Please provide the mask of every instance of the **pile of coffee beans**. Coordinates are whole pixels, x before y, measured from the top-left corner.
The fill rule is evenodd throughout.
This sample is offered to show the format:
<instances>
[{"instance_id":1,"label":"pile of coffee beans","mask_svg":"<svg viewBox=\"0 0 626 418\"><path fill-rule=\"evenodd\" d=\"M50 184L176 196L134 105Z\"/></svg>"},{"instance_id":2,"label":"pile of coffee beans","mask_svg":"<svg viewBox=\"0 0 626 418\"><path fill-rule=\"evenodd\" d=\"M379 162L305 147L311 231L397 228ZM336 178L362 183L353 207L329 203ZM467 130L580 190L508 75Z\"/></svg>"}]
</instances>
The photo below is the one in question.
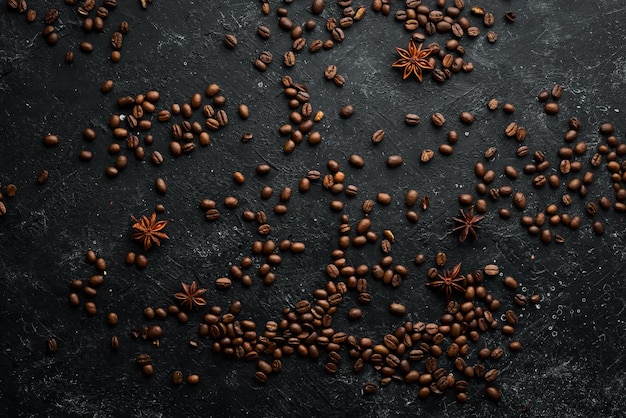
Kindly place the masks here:
<instances>
[{"instance_id":1,"label":"pile of coffee beans","mask_svg":"<svg viewBox=\"0 0 626 418\"><path fill-rule=\"evenodd\" d=\"M211 279L219 297L257 285L280 285L281 268L285 257L307 257L307 243L275 233L294 198L303 200L307 208L321 202L337 221L326 226L336 235L336 242L319 263L322 285L275 313L275 318L261 322L243 315L243 304L236 300L223 307L201 305L198 317L173 300L170 305L143 308L143 325L111 335L110 349L119 350L126 334L140 349L134 360L141 375L170 374L172 385L199 385L203 371L158 370L161 340L169 328L168 319L197 324L197 335L188 342L193 349L207 338L214 353L253 364L252 379L261 385L288 367L289 357L306 357L333 376L346 364L357 374L369 367L381 376L376 380L364 379L362 393L369 396L394 382L416 385L419 399L452 391L460 403L467 402L470 383L484 385L484 397L497 402L501 396L497 383L501 358L512 357L524 347L516 335L525 308L540 303L541 295L521 290L518 278L503 274L495 263L468 269L458 263L459 275L450 278L449 261L457 256L428 248L415 256L412 265L393 254L399 240L385 222L385 209L399 202L409 227L419 222L420 214L430 209L430 196L411 189L365 193L357 174L372 161L352 151L346 156L326 161L326 171L317 166L305 171L297 184L266 183L243 205L245 174L239 170L232 173L233 187L223 199L206 192L198 203L209 228L236 218L222 215L233 212L240 224L256 236L248 251L236 260L224 260L224 270ZM626 212L626 143L621 143L611 122L589 130L573 115L563 127L563 144L555 155L527 146L525 140L535 134L524 127L514 104L493 98L486 103L491 112L503 111L509 120L499 131L502 139L487 148L473 166L476 192L459 194L456 200L462 209L473 208L479 215L494 210L502 221L517 217L522 227L545 244L566 242L564 227L576 232L586 220L595 235L601 236L609 226L598 216L604 211ZM158 89L116 97L117 110L108 117L111 140L107 150L113 161L103 170L109 178L119 178L131 160L149 160L153 168L167 169L168 154L182 163L200 147L208 147L236 114L245 122L252 111L244 102L232 107L218 83L210 83L203 92L192 92L179 103L164 104ZM515 13L508 11L500 18L477 4L468 8L463 0L426 2L406 0L393 15L419 45L435 37L442 39L423 46L431 50L432 79L442 84L456 74L475 70L461 41L480 38L482 31L488 43L498 42L493 26L515 22ZM292 0L276 9L277 27L291 38L291 50L277 52L264 49L251 57L251 71L268 72L275 69L274 55L281 56L285 70L297 69L298 55L332 49L338 44L350 41L349 29L364 17L368 8L348 0L338 0L336 10L322 0L310 1L311 18L300 25L290 17ZM325 119L325 112L312 106L313 90L286 74L275 83L288 102L289 116L274 119L285 156L293 153L305 139L312 148L322 143L322 132L315 125ZM123 46L130 29L127 21L109 25L117 0L64 1L80 17L86 38L92 32L110 32L110 61L119 63ZM84 258L96 271L86 279L75 278L70 281L69 304L91 317L103 317L112 330L119 326L118 312L99 312L95 302L106 277L107 262L90 249ZM440 318L408 321L409 307L396 300L386 301L375 282L387 291L418 280L420 287L440 283ZM362 320L374 304L381 304L399 322L382 335L355 335L343 329L336 315L344 315L350 325ZM470 109L453 116L435 108L422 115L441 133L457 118L465 129L491 120L478 120ZM436 151L428 148L413 156L396 153L382 157L384 170L401 170L410 164L432 164ZM58 43L64 17L63 12L51 7L44 14L42 35L50 46ZM541 91L536 98L548 118L559 116L559 101L566 91L559 83ZM86 145L77 154L84 163L92 160L97 127L87 126L81 132ZM324 78L339 88L345 85L350 68L329 64L324 71ZM450 128L437 149L443 165L462 135ZM34 22L38 12L29 8L25 0L7 0L8 8ZM128 250L123 260L141 271L148 267L148 255ZM237 52L241 42L233 32L220 35L223 51ZM168 144L159 144L151 129L156 122L169 126ZM372 0L371 11L387 16L393 11L390 0ZM153 187L160 196L168 194L167 172L159 172ZM529 184L537 193L550 191L554 198L544 209L536 196L524 192ZM348 124L359 107L350 102L342 106L337 115ZM274 35L265 21L249 31L265 41ZM500 174L490 166L502 155L516 157ZM7 213L3 195L13 197L18 189L10 183L0 195L0 217ZM600 174L608 176L614 192L603 193L595 187ZM255 176L268 179L273 166L264 161L255 166ZM52 150L64 139L53 133L43 135L43 145ZM314 35L320 15L330 16L332 9L341 15L326 18L324 36ZM417 112L397 117L411 128L423 120ZM378 128L371 136L372 149L383 141L387 131ZM87 55L99 46L85 39L76 46ZM99 85L104 98L116 87L110 78ZM272 14L269 1L260 1L263 17ZM49 338L46 345L49 354L58 350L57 340ZM242 145L254 139L253 132L241 132ZM45 184L49 172L41 169L36 183ZM325 195L319 200L309 199L306 193L320 191ZM73 49L64 54L66 63L76 62ZM511 294L509 299L495 297L503 287ZM273 202L273 211L261 209L261 202ZM584 130L586 138L596 134L595 142L578 139ZM165 206L157 203L154 213L165 213ZM139 5L145 10L153 0L140 0ZM347 215L354 206L360 213L356 218ZM371 250L368 260L360 260L365 250ZM179 289L167 288L169 299Z\"/></svg>"}]
</instances>

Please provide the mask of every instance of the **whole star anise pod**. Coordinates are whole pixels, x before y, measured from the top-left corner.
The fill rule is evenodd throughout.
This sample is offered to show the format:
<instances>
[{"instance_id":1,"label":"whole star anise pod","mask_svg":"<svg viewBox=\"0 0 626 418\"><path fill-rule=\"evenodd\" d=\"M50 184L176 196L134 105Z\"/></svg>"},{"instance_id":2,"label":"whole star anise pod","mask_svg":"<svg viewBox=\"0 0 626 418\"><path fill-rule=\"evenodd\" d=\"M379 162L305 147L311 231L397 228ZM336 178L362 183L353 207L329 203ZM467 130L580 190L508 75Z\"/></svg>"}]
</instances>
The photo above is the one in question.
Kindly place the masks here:
<instances>
[{"instance_id":1,"label":"whole star anise pod","mask_svg":"<svg viewBox=\"0 0 626 418\"><path fill-rule=\"evenodd\" d=\"M181 282L182 287L183 291L175 294L174 297L180 302L181 306L190 310L193 308L196 308L207 305L205 299L200 296L205 293L207 289L198 288L196 282L192 281L190 285Z\"/></svg>"},{"instance_id":2,"label":"whole star anise pod","mask_svg":"<svg viewBox=\"0 0 626 418\"><path fill-rule=\"evenodd\" d=\"M427 283L427 285L432 287L437 288L441 291L445 291L447 302L450 302L451 297L453 290L455 290L464 293L466 290L465 284L466 280L464 276L459 274L461 266L461 263L459 263L450 271L446 270L441 274L438 275L439 279Z\"/></svg>"},{"instance_id":3,"label":"whole star anise pod","mask_svg":"<svg viewBox=\"0 0 626 418\"><path fill-rule=\"evenodd\" d=\"M422 82L422 70L432 70L434 67L427 58L432 52L432 50L427 48L422 49L422 43L417 46L412 38L409 42L407 50L396 47L396 51L401 57L393 63L391 67L400 68L404 68L403 79L408 78L411 74L415 74L419 81Z\"/></svg>"},{"instance_id":4,"label":"whole star anise pod","mask_svg":"<svg viewBox=\"0 0 626 418\"><path fill-rule=\"evenodd\" d=\"M466 213L462 208L460 211L461 216L451 218L459 224L453 228L453 232L460 231L459 236L459 241L464 242L470 234L475 239L477 239L476 229L478 229L481 227L477 224L485 218L481 215L474 215L472 205Z\"/></svg>"},{"instance_id":5,"label":"whole star anise pod","mask_svg":"<svg viewBox=\"0 0 626 418\"><path fill-rule=\"evenodd\" d=\"M142 241L145 250L147 250L154 244L160 246L160 239L169 239L168 235L160 231L164 229L168 222L163 220L159 221L156 220L156 213L153 213L150 218L143 216L139 219L138 219L131 215L132 220L135 222L132 227L136 231L132 234L131 238L135 240Z\"/></svg>"}]
</instances>

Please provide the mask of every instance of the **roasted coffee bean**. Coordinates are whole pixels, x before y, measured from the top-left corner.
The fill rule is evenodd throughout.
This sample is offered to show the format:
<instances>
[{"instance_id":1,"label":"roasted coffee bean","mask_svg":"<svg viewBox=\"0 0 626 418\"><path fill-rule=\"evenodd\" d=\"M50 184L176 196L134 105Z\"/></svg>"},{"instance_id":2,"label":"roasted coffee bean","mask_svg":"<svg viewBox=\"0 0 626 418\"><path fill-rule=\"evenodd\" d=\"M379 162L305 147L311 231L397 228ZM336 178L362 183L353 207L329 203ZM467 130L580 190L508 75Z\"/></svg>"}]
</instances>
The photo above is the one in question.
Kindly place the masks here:
<instances>
[{"instance_id":1,"label":"roasted coffee bean","mask_svg":"<svg viewBox=\"0 0 626 418\"><path fill-rule=\"evenodd\" d=\"M475 119L474 115L470 112L465 111L460 114L460 121L465 124L469 125L473 123L475 120Z\"/></svg>"},{"instance_id":2,"label":"roasted coffee bean","mask_svg":"<svg viewBox=\"0 0 626 418\"><path fill-rule=\"evenodd\" d=\"M286 67L292 67L296 64L296 59L295 55L293 51L288 51L284 53L283 58L283 62Z\"/></svg>"},{"instance_id":3,"label":"roasted coffee bean","mask_svg":"<svg viewBox=\"0 0 626 418\"><path fill-rule=\"evenodd\" d=\"M270 30L267 26L262 25L257 28L257 35L263 39L269 39L271 35L271 31Z\"/></svg>"},{"instance_id":4,"label":"roasted coffee bean","mask_svg":"<svg viewBox=\"0 0 626 418\"><path fill-rule=\"evenodd\" d=\"M49 174L48 170L42 169L39 173L36 180L37 184L43 184L48 180Z\"/></svg>"},{"instance_id":5,"label":"roasted coffee bean","mask_svg":"<svg viewBox=\"0 0 626 418\"><path fill-rule=\"evenodd\" d=\"M48 134L43 137L43 141L45 145L50 147L55 146L59 144L59 137L56 135L52 134Z\"/></svg>"},{"instance_id":6,"label":"roasted coffee bean","mask_svg":"<svg viewBox=\"0 0 626 418\"><path fill-rule=\"evenodd\" d=\"M353 115L354 110L353 106L349 104L342 107L339 112L339 116L342 118L348 118Z\"/></svg>"},{"instance_id":7,"label":"roasted coffee bean","mask_svg":"<svg viewBox=\"0 0 626 418\"><path fill-rule=\"evenodd\" d=\"M167 191L167 185L164 179L160 177L158 177L155 181L155 190L160 194L165 194Z\"/></svg>"},{"instance_id":8,"label":"roasted coffee bean","mask_svg":"<svg viewBox=\"0 0 626 418\"><path fill-rule=\"evenodd\" d=\"M58 347L58 344L55 338L52 337L47 339L46 348L49 353L53 353L57 351Z\"/></svg>"},{"instance_id":9,"label":"roasted coffee bean","mask_svg":"<svg viewBox=\"0 0 626 418\"><path fill-rule=\"evenodd\" d=\"M526 207L526 199L525 195L521 192L517 192L516 191L513 197L513 203L515 207L521 210L525 209Z\"/></svg>"},{"instance_id":10,"label":"roasted coffee bean","mask_svg":"<svg viewBox=\"0 0 626 418\"><path fill-rule=\"evenodd\" d=\"M365 164L365 163L364 159L360 156L356 154L352 154L351 156L350 154L349 161L350 165L356 168L362 168Z\"/></svg>"},{"instance_id":11,"label":"roasted coffee bean","mask_svg":"<svg viewBox=\"0 0 626 418\"><path fill-rule=\"evenodd\" d=\"M375 131L372 135L371 139L374 144L380 143L384 138L385 137L385 133L384 130L380 129L380 130Z\"/></svg>"},{"instance_id":12,"label":"roasted coffee bean","mask_svg":"<svg viewBox=\"0 0 626 418\"><path fill-rule=\"evenodd\" d=\"M233 49L237 46L238 42L237 38L232 34L226 34L223 39L225 46L231 49Z\"/></svg>"},{"instance_id":13,"label":"roasted coffee bean","mask_svg":"<svg viewBox=\"0 0 626 418\"><path fill-rule=\"evenodd\" d=\"M497 109L499 105L499 101L495 98L493 98L488 102L487 106L489 109L490 110L495 110Z\"/></svg>"},{"instance_id":14,"label":"roasted coffee bean","mask_svg":"<svg viewBox=\"0 0 626 418\"><path fill-rule=\"evenodd\" d=\"M325 70L324 75L327 80L332 80L337 74L337 69L336 65L334 65L330 64Z\"/></svg>"},{"instance_id":15,"label":"roasted coffee bean","mask_svg":"<svg viewBox=\"0 0 626 418\"><path fill-rule=\"evenodd\" d=\"M545 113L549 115L554 115L558 113L559 111L559 107L558 103L554 102L549 102L545 104L544 109Z\"/></svg>"},{"instance_id":16,"label":"roasted coffee bean","mask_svg":"<svg viewBox=\"0 0 626 418\"><path fill-rule=\"evenodd\" d=\"M427 163L432 160L432 159L434 156L434 151L430 149L425 149L424 151L423 149L420 155L420 161L423 163ZM441 153L441 148L440 151Z\"/></svg>"},{"instance_id":17,"label":"roasted coffee bean","mask_svg":"<svg viewBox=\"0 0 626 418\"><path fill-rule=\"evenodd\" d=\"M396 168L402 165L403 164L403 160L401 156L399 155L391 155L387 157L386 162L387 167L392 168Z\"/></svg>"},{"instance_id":18,"label":"roasted coffee bean","mask_svg":"<svg viewBox=\"0 0 626 418\"><path fill-rule=\"evenodd\" d=\"M484 155L486 160L490 161L494 159L497 155L498 153L498 149L495 147L490 147L485 151Z\"/></svg>"},{"instance_id":19,"label":"roasted coffee bean","mask_svg":"<svg viewBox=\"0 0 626 418\"><path fill-rule=\"evenodd\" d=\"M442 127L445 124L446 120L443 114L439 112L437 112L431 116L431 120L434 125L438 127Z\"/></svg>"},{"instance_id":20,"label":"roasted coffee bean","mask_svg":"<svg viewBox=\"0 0 626 418\"><path fill-rule=\"evenodd\" d=\"M419 115L410 113L405 116L405 123L408 125L412 126L416 125L420 122L420 118Z\"/></svg>"},{"instance_id":21,"label":"roasted coffee bean","mask_svg":"<svg viewBox=\"0 0 626 418\"><path fill-rule=\"evenodd\" d=\"M389 305L389 312L394 315L398 316L402 316L405 315L407 310L405 306L399 303L395 302L394 302Z\"/></svg>"},{"instance_id":22,"label":"roasted coffee bean","mask_svg":"<svg viewBox=\"0 0 626 418\"><path fill-rule=\"evenodd\" d=\"M81 51L86 53L90 53L94 50L94 46L90 42L84 41L82 41L79 45L79 47Z\"/></svg>"},{"instance_id":23,"label":"roasted coffee bean","mask_svg":"<svg viewBox=\"0 0 626 418\"><path fill-rule=\"evenodd\" d=\"M505 135L508 137L514 137L517 135L518 127L517 123L513 122L511 122L505 129Z\"/></svg>"},{"instance_id":24,"label":"roasted coffee bean","mask_svg":"<svg viewBox=\"0 0 626 418\"><path fill-rule=\"evenodd\" d=\"M453 153L454 149L450 144L441 144L438 149L441 154L444 155L450 155Z\"/></svg>"}]
</instances>

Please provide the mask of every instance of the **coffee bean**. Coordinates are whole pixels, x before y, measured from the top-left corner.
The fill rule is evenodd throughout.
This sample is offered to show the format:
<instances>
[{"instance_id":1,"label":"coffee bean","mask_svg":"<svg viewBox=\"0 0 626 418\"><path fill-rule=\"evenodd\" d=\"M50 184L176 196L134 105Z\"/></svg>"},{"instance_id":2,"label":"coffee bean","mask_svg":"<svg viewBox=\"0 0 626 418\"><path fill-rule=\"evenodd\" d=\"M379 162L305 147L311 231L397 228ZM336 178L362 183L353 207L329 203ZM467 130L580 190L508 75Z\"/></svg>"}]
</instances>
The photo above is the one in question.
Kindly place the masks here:
<instances>
[{"instance_id":1,"label":"coffee bean","mask_svg":"<svg viewBox=\"0 0 626 418\"><path fill-rule=\"evenodd\" d=\"M488 386L486 389L486 394L487 398L493 401L497 401L499 400L501 396L500 391L496 388L492 386Z\"/></svg>"},{"instance_id":2,"label":"coffee bean","mask_svg":"<svg viewBox=\"0 0 626 418\"><path fill-rule=\"evenodd\" d=\"M94 49L94 47L92 43L86 41L82 41L79 45L79 49L83 52L87 53L91 53Z\"/></svg>"},{"instance_id":3,"label":"coffee bean","mask_svg":"<svg viewBox=\"0 0 626 418\"><path fill-rule=\"evenodd\" d=\"M336 65L332 65L332 64L325 69L324 74L325 78L328 80L332 80L337 74L337 69Z\"/></svg>"},{"instance_id":4,"label":"coffee bean","mask_svg":"<svg viewBox=\"0 0 626 418\"><path fill-rule=\"evenodd\" d=\"M420 115L410 113L405 116L405 123L410 126L413 126L419 124L420 120Z\"/></svg>"},{"instance_id":5,"label":"coffee bean","mask_svg":"<svg viewBox=\"0 0 626 418\"><path fill-rule=\"evenodd\" d=\"M396 168L402 165L403 164L403 160L401 156L399 155L391 155L387 157L386 162L387 167L392 168Z\"/></svg>"},{"instance_id":6,"label":"coffee bean","mask_svg":"<svg viewBox=\"0 0 626 418\"><path fill-rule=\"evenodd\" d=\"M599 125L599 132L603 135L611 135L614 131L614 125L611 123L610 123L606 122L608 123L603 123Z\"/></svg>"},{"instance_id":7,"label":"coffee bean","mask_svg":"<svg viewBox=\"0 0 626 418\"><path fill-rule=\"evenodd\" d=\"M562 96L563 92L563 86L559 84L555 84L552 89L551 91L551 95L553 99L557 100Z\"/></svg>"},{"instance_id":8,"label":"coffee bean","mask_svg":"<svg viewBox=\"0 0 626 418\"><path fill-rule=\"evenodd\" d=\"M160 194L165 194L167 191L167 185L164 179L160 177L158 177L155 181L155 187L156 191Z\"/></svg>"},{"instance_id":9,"label":"coffee bean","mask_svg":"<svg viewBox=\"0 0 626 418\"><path fill-rule=\"evenodd\" d=\"M85 312L86 312L88 316L94 316L97 312L97 308L94 302L86 302L84 305Z\"/></svg>"},{"instance_id":10,"label":"coffee bean","mask_svg":"<svg viewBox=\"0 0 626 418\"><path fill-rule=\"evenodd\" d=\"M389 312L394 315L398 316L402 316L406 314L407 308L403 305L399 303L395 302L394 302L389 305Z\"/></svg>"},{"instance_id":11,"label":"coffee bean","mask_svg":"<svg viewBox=\"0 0 626 418\"><path fill-rule=\"evenodd\" d=\"M415 190L412 189L408 190L405 196L405 206L410 207L414 206L418 199L419 193Z\"/></svg>"},{"instance_id":12,"label":"coffee bean","mask_svg":"<svg viewBox=\"0 0 626 418\"><path fill-rule=\"evenodd\" d=\"M491 276L495 276L499 274L499 268L497 265L493 264L488 264L490 265L486 265L483 269L486 275Z\"/></svg>"},{"instance_id":13,"label":"coffee bean","mask_svg":"<svg viewBox=\"0 0 626 418\"><path fill-rule=\"evenodd\" d=\"M48 180L49 174L48 170L42 169L39 173L36 180L37 184L43 184Z\"/></svg>"},{"instance_id":14,"label":"coffee bean","mask_svg":"<svg viewBox=\"0 0 626 418\"><path fill-rule=\"evenodd\" d=\"M469 125L473 123L475 120L475 118L473 114L469 112L465 111L460 114L460 121L465 124Z\"/></svg>"},{"instance_id":15,"label":"coffee bean","mask_svg":"<svg viewBox=\"0 0 626 418\"><path fill-rule=\"evenodd\" d=\"M558 103L554 102L549 102L545 104L544 109L545 113L549 115L554 115L558 113L559 111L559 107Z\"/></svg>"},{"instance_id":16,"label":"coffee bean","mask_svg":"<svg viewBox=\"0 0 626 418\"><path fill-rule=\"evenodd\" d=\"M53 353L57 351L58 347L58 344L55 338L52 337L47 339L46 348L49 353Z\"/></svg>"},{"instance_id":17,"label":"coffee bean","mask_svg":"<svg viewBox=\"0 0 626 418\"><path fill-rule=\"evenodd\" d=\"M498 149L495 147L490 147L485 151L484 155L486 160L490 161L494 159L497 155L498 153Z\"/></svg>"},{"instance_id":18,"label":"coffee bean","mask_svg":"<svg viewBox=\"0 0 626 418\"><path fill-rule=\"evenodd\" d=\"M525 195L521 192L517 191L519 192L515 192L513 199L514 206L519 209L522 210L526 208L526 199Z\"/></svg>"},{"instance_id":19,"label":"coffee bean","mask_svg":"<svg viewBox=\"0 0 626 418\"><path fill-rule=\"evenodd\" d=\"M499 105L499 101L495 98L491 98L493 99L490 99L487 105L490 111L491 110L495 110L497 109Z\"/></svg>"},{"instance_id":20,"label":"coffee bean","mask_svg":"<svg viewBox=\"0 0 626 418\"><path fill-rule=\"evenodd\" d=\"M363 167L365 163L364 159L360 156L356 154L352 154L349 158L349 164L354 167L357 168L361 168Z\"/></svg>"},{"instance_id":21,"label":"coffee bean","mask_svg":"<svg viewBox=\"0 0 626 418\"><path fill-rule=\"evenodd\" d=\"M342 118L348 118L353 114L354 110L353 106L349 104L342 107L339 112L339 116Z\"/></svg>"},{"instance_id":22,"label":"coffee bean","mask_svg":"<svg viewBox=\"0 0 626 418\"><path fill-rule=\"evenodd\" d=\"M379 204L386 205L390 204L392 200L391 195L387 194L389 193L384 193L380 192L382 193L378 193L376 197L376 200Z\"/></svg>"},{"instance_id":23,"label":"coffee bean","mask_svg":"<svg viewBox=\"0 0 626 418\"><path fill-rule=\"evenodd\" d=\"M603 234L605 229L603 223L600 221L594 221L592 225L592 228L594 233L599 236Z\"/></svg>"},{"instance_id":24,"label":"coffee bean","mask_svg":"<svg viewBox=\"0 0 626 418\"><path fill-rule=\"evenodd\" d=\"M284 53L283 58L283 62L286 67L292 67L295 65L296 61L296 57L293 51L288 51Z\"/></svg>"},{"instance_id":25,"label":"coffee bean","mask_svg":"<svg viewBox=\"0 0 626 418\"><path fill-rule=\"evenodd\" d=\"M43 141L45 145L50 147L55 146L57 146L59 143L59 137L56 135L50 134L48 134L43 137Z\"/></svg>"},{"instance_id":26,"label":"coffee bean","mask_svg":"<svg viewBox=\"0 0 626 418\"><path fill-rule=\"evenodd\" d=\"M231 49L233 49L237 46L238 42L237 38L232 34L226 34L223 39L225 46Z\"/></svg>"},{"instance_id":27,"label":"coffee bean","mask_svg":"<svg viewBox=\"0 0 626 418\"><path fill-rule=\"evenodd\" d=\"M454 149L450 144L441 144L438 149L441 154L444 155L450 155L453 153Z\"/></svg>"},{"instance_id":28,"label":"coffee bean","mask_svg":"<svg viewBox=\"0 0 626 418\"><path fill-rule=\"evenodd\" d=\"M270 30L267 26L261 25L257 28L257 35L263 39L269 39L271 35L271 31Z\"/></svg>"},{"instance_id":29,"label":"coffee bean","mask_svg":"<svg viewBox=\"0 0 626 418\"><path fill-rule=\"evenodd\" d=\"M194 386L199 384L200 382L200 377L196 374L191 374L186 378L187 384L192 385Z\"/></svg>"},{"instance_id":30,"label":"coffee bean","mask_svg":"<svg viewBox=\"0 0 626 418\"><path fill-rule=\"evenodd\" d=\"M552 240L552 232L548 229L545 229L541 230L541 241L546 244L550 243Z\"/></svg>"},{"instance_id":31,"label":"coffee bean","mask_svg":"<svg viewBox=\"0 0 626 418\"><path fill-rule=\"evenodd\" d=\"M442 127L445 123L446 120L443 114L439 112L437 112L431 116L431 120L434 125L438 127Z\"/></svg>"}]
</instances>

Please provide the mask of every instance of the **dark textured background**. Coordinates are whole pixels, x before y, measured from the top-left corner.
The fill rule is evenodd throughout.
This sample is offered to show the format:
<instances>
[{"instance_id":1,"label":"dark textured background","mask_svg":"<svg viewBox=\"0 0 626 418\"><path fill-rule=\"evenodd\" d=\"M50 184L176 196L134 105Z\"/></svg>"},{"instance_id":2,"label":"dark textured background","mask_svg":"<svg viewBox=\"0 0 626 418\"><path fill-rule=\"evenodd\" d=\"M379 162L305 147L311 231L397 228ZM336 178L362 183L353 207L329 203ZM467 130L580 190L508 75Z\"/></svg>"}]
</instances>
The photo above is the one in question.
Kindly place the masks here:
<instances>
[{"instance_id":1,"label":"dark textured background","mask_svg":"<svg viewBox=\"0 0 626 418\"><path fill-rule=\"evenodd\" d=\"M626 407L624 363L624 217L609 210L598 213L607 230L602 237L594 236L581 199L576 198L569 213L584 215L579 231L556 227L567 243L543 245L520 226L518 210L508 222L498 218L497 207L511 205L510 198L491 203L478 240L461 243L450 233L460 191L474 192L473 166L489 145L501 151L492 166L499 174L508 163L520 168L529 161L515 158L516 142L503 138L503 129L513 119L528 128L527 146L545 151L554 168L570 115L582 120L581 138L588 143L585 166L599 141L598 123L614 121L620 141L626 128L622 119L626 68L622 1L485 1L480 4L495 14L498 43L488 44L483 36L463 43L476 70L438 86L428 76L422 85L391 69L396 46L405 47L408 35L392 15L402 2L392 1L392 14L387 18L368 9L365 18L346 31L346 40L331 51L300 52L295 68L284 69L281 58L292 42L277 26L274 0L269 17L261 14L259 1L156 1L145 11L133 0L112 11L104 34L84 34L74 9L60 1L30 2L40 17L34 23L0 5L0 104L2 135L0 182L17 184L18 196L3 199L9 211L0 221L0 313L5 322L0 340L0 410L12 416L94 416L253 415L257 416L326 415L520 416L525 409L528 416L620 416ZM371 280L373 303L364 308L364 319L352 324L345 319L345 311L356 304L356 294L349 292L335 317L333 328L378 340L405 320L433 322L442 313L442 297L424 287L425 273L437 251L448 253L448 268L461 261L466 272L497 262L503 275L516 276L525 294L540 293L544 301L521 310L516 336L525 348L518 354L507 353L497 365L502 398L497 404L484 399L484 382L471 380L468 405L459 405L451 394L418 401L415 386L394 383L372 396L362 396L362 383L381 378L370 366L355 375L346 359L334 377L323 371L324 355L317 362L294 357L283 361L283 371L261 387L253 381L254 365L211 353L211 340L196 337L202 312L193 314L187 326L168 318L160 349L130 337L130 330L148 323L141 314L144 306L168 306L181 281L195 280L208 289L206 302L226 308L233 299L245 305L239 318L254 318L259 327L325 283L324 267L336 242L339 217L327 208L332 196L317 185L306 195L295 193L284 218L270 217L273 239L299 240L308 244L305 254L285 257L273 286L265 288L258 278L252 288L244 289L237 283L227 292L214 290L213 279L225 275L258 238L255 225L240 222L241 209L270 211L277 199L259 200L262 185L297 187L299 179L311 168L324 172L327 159L339 160L348 182L359 186L359 196L347 200L346 211L354 222L359 219L361 202L382 190L393 195L394 204L373 210L372 229L395 231L394 260L410 267L410 277L395 291ZM128 167L115 179L106 178L103 170L114 162L106 148L112 140L107 122L119 96L157 89L162 93L158 108L184 102L213 82L219 83L228 101L229 125L213 136L211 145L174 160L167 151L169 124L154 124L155 141L147 150L160 149L167 158L160 168L130 157ZM322 145L312 148L303 142L291 156L284 156L277 128L288 121L289 110L279 83L284 73L308 85L314 110L324 110ZM150 266L142 272L124 265L124 253L141 249L130 240L131 215L149 215L156 203L165 204L170 240L149 252ZM98 315L92 319L66 303L71 278L87 278L96 271L83 260L89 247L108 260L107 280L97 295ZM565 188L534 190L524 174L514 183L502 176L495 181L527 192L530 215L559 200ZM402 195L411 187L431 197L431 206L414 226L406 222ZM239 197L240 209L225 211L217 223L206 223L197 201L206 197L220 201L229 194ZM420 151L444 143L447 128L462 133L452 157L437 155L429 165L418 165ZM537 92L556 83L565 85L558 116L547 116L536 99ZM40 36L43 16L48 7L60 8L59 43L50 48ZM110 32L124 19L131 24L118 65L108 61ZM142 351L153 355L156 372L152 379L142 377L133 360ZM587 199L613 194L603 168L598 170ZM173 369L201 375L197 387L170 385ZM348 82L342 89L323 79L323 69L335 63ZM486 102L493 97L516 104L515 115L487 111ZM274 54L274 61L264 74L252 68L251 61L265 48ZM381 257L377 245L349 253L353 265ZM307 1L297 0L290 6L290 17L299 24L310 18ZM329 0L314 35L325 40L324 19L340 14L335 2ZM513 294L492 278L486 286L509 307ZM410 310L403 320L389 315L385 307L394 300L404 303ZM509 340L495 331L471 347L505 345ZM427 119L438 110L449 119L443 131L433 128ZM40 138L49 131L58 134L62 141L57 148L45 148ZM389 154L402 154L406 164L393 171L384 167ZM351 169L346 160L354 152L367 160L363 170ZM457 115L465 109L474 113L477 121L470 127L461 125ZM263 42L254 33L261 22L272 28L272 39ZM240 41L235 51L224 48L223 34L234 33ZM404 125L405 113L420 113L423 122L415 128ZM164 197L154 192L154 179L164 177L170 189ZM340 120L337 111L348 102L356 108L352 119ZM251 108L251 118L243 122L234 112L241 101ZM264 161L274 168L267 178L255 176L254 167ZM82 140L81 131L91 125L99 134L94 144ZM93 41L96 50L90 56L77 51L80 40ZM113 329L104 322L106 312L117 311L121 323ZM383 142L373 147L369 137L378 128L388 132ZM116 88L106 96L99 91L101 81L113 78ZM230 176L239 169L247 176L245 185L235 187ZM60 346L54 355L46 354L46 340L53 335ZM42 167L51 173L46 185L37 185L34 180ZM87 164L77 158L80 149L92 149L95 158ZM119 334L123 348L112 353L108 340ZM244 131L254 131L255 139L243 145L238 138ZM418 269L411 261L421 251L428 262ZM73 65L63 63L66 50L77 50ZM517 22L504 23L504 10L514 10ZM200 341L197 350L187 346L190 339Z\"/></svg>"}]
</instances>

